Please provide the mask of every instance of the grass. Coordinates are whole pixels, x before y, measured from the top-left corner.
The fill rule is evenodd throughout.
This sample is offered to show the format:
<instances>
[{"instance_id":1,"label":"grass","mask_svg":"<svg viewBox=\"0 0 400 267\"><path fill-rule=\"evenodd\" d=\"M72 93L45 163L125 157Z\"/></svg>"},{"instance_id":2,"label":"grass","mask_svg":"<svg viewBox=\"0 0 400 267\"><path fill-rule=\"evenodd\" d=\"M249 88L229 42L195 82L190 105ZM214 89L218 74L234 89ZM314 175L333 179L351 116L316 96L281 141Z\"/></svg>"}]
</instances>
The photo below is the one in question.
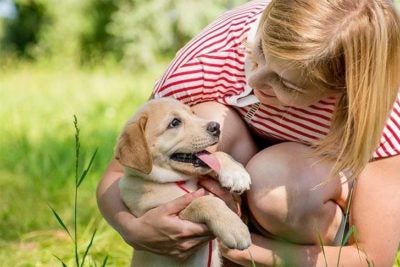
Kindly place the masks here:
<instances>
[{"instance_id":1,"label":"grass","mask_svg":"<svg viewBox=\"0 0 400 267\"><path fill-rule=\"evenodd\" d=\"M72 221L74 212L71 205L74 197L75 153L73 115L76 114L80 123L81 157L88 159L98 146L98 152L91 171L79 190L79 202L85 204L80 206L78 224L84 243L78 245L84 250L95 228L98 228L91 254L86 263L101 262L105 255L109 255L108 266L128 266L130 258L131 250L115 232L104 221L98 211L95 199L95 191L97 183L108 162L111 158L115 139L124 122L137 107L147 99L154 82L154 77L160 77L162 67L143 73L134 74L122 71L114 67L104 67L92 70L82 70L69 66L51 66L44 64L33 64L21 63L4 66L0 71L0 94L2 101L0 108L0 121L2 128L0 135L0 185L2 189L0 205L0 261L3 266L59 266L60 264L53 255L60 257L69 265L74 264L73 244L54 218L48 206L49 203L67 223Z\"/></svg>"}]
</instances>

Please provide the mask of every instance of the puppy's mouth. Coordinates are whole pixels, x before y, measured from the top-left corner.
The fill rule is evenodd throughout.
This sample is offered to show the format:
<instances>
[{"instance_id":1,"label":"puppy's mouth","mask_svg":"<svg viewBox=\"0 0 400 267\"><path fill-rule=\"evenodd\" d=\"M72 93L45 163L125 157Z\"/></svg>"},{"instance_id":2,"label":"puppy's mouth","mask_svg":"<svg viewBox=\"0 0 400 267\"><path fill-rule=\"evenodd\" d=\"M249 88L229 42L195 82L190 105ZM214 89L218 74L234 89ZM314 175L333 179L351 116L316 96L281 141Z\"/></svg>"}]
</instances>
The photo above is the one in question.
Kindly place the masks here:
<instances>
[{"instance_id":1,"label":"puppy's mouth","mask_svg":"<svg viewBox=\"0 0 400 267\"><path fill-rule=\"evenodd\" d=\"M175 153L170 156L170 158L171 160L183 163L191 164L195 167L208 167L208 165L199 158L199 156L207 154L207 155L210 154L209 152L204 150L205 151L202 151L194 153Z\"/></svg>"}]
</instances>

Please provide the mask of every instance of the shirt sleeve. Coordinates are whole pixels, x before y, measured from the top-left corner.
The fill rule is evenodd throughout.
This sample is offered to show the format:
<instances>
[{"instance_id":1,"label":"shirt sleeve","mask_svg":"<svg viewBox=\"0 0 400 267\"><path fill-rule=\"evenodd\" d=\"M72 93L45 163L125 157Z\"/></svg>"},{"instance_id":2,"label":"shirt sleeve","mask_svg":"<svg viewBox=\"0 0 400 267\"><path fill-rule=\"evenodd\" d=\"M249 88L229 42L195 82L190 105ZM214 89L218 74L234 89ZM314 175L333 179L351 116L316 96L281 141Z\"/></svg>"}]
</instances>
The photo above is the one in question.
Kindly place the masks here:
<instances>
[{"instance_id":1,"label":"shirt sleeve","mask_svg":"<svg viewBox=\"0 0 400 267\"><path fill-rule=\"evenodd\" d=\"M398 155L400 154L400 90L399 93L383 131L380 143L373 156L374 159L376 159L388 157Z\"/></svg>"},{"instance_id":2,"label":"shirt sleeve","mask_svg":"<svg viewBox=\"0 0 400 267\"><path fill-rule=\"evenodd\" d=\"M163 84L158 86L155 90L155 97L172 97L177 99L186 104L193 105L203 102L212 101L216 101L225 104L227 99L234 95L238 95L243 92L246 81L244 74L243 54L234 49L222 51L208 54L197 57L191 60L177 69L165 79Z\"/></svg>"}]
</instances>

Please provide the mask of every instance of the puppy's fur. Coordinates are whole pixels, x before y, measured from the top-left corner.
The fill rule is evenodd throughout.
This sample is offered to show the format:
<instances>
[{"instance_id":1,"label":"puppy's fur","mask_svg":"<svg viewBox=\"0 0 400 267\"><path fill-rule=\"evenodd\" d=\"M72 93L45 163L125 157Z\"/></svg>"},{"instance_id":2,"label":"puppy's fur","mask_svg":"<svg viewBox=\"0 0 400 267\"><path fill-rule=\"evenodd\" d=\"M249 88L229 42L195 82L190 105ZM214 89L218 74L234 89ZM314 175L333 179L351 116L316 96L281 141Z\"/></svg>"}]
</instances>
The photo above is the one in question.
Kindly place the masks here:
<instances>
[{"instance_id":1,"label":"puppy's fur","mask_svg":"<svg viewBox=\"0 0 400 267\"><path fill-rule=\"evenodd\" d=\"M204 120L194 115L190 108L176 100L167 98L148 101L128 122L119 137L115 152L115 157L124 167L124 176L120 181L121 196L125 204L135 216L140 216L151 209L176 198L186 193L174 182L185 181L185 187L192 191L197 189L197 176L214 174L223 186L237 192L242 192L250 187L250 177L242 165L223 152L217 152L210 156L218 159L220 167L217 173L193 155L218 142L220 132L218 123ZM195 199L178 215L183 219L206 224L216 237L220 239L227 247L244 250L251 245L250 234L246 226L235 213L230 210L222 200L210 195ZM209 250L207 243L193 255L183 262L171 257L159 255L144 251L135 251L133 266L143 267L196 266L207 266ZM218 245L214 241L211 266L221 266L218 250Z\"/></svg>"}]
</instances>

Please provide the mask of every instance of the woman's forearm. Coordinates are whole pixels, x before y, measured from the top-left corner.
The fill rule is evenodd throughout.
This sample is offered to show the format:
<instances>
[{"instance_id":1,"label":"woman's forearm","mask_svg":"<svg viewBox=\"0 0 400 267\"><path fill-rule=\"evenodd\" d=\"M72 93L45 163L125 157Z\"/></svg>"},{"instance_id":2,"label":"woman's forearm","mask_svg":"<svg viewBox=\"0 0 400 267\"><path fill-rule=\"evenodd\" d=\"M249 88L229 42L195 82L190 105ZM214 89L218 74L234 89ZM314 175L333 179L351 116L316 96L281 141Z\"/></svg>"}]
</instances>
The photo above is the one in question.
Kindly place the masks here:
<instances>
[{"instance_id":1,"label":"woman's forearm","mask_svg":"<svg viewBox=\"0 0 400 267\"><path fill-rule=\"evenodd\" d=\"M317 245L298 245L270 239L257 235L252 235L253 244L248 250L242 251L225 249L223 253L227 258L244 266L252 266L252 257L257 267L258 266L331 266L368 266L368 263L364 253L355 246L347 246L340 248L341 247L326 246L322 247Z\"/></svg>"},{"instance_id":2,"label":"woman's forearm","mask_svg":"<svg viewBox=\"0 0 400 267\"><path fill-rule=\"evenodd\" d=\"M128 222L132 223L135 218L129 211L123 203L120 197L120 193L118 183L120 178L123 174L122 169L116 161L112 161L109 165L100 182L97 188L97 198L98 206L102 214L109 224L120 233L124 230L124 225Z\"/></svg>"},{"instance_id":3,"label":"woman's forearm","mask_svg":"<svg viewBox=\"0 0 400 267\"><path fill-rule=\"evenodd\" d=\"M172 201L150 210L138 218L131 214L120 198L120 192L118 183L121 176L123 177L122 166L115 160L110 163L97 188L97 199L99 208L103 216L112 227L117 230L122 237L126 242L137 250L145 250L160 254L170 255L182 259L194 252L193 248L198 247L207 242L212 238L207 227L204 225L182 220L176 215L183 209L194 199L205 195L205 190L199 190L180 197Z\"/></svg>"}]
</instances>

